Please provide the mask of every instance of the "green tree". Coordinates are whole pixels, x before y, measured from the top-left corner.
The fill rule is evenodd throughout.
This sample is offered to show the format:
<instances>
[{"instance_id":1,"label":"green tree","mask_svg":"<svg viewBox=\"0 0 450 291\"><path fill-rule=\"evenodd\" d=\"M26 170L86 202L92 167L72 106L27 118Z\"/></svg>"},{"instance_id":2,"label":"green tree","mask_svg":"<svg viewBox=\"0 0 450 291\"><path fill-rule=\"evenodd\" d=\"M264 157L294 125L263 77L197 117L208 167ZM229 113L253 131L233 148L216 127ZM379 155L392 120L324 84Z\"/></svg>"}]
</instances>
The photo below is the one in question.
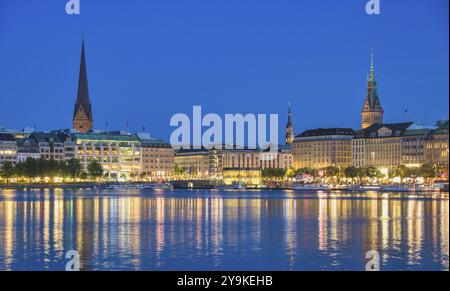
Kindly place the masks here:
<instances>
[{"instance_id":1,"label":"green tree","mask_svg":"<svg viewBox=\"0 0 450 291\"><path fill-rule=\"evenodd\" d=\"M357 168L353 166L351 166L347 167L344 171L344 173L345 177L352 179L356 178L358 175L358 170Z\"/></svg>"},{"instance_id":2,"label":"green tree","mask_svg":"<svg viewBox=\"0 0 450 291\"><path fill-rule=\"evenodd\" d=\"M28 159L24 162L20 164L23 164L20 166L24 168L22 169L23 173L23 176L29 179L31 183L31 180L39 175L38 170L38 160L31 158L26 158Z\"/></svg>"},{"instance_id":3,"label":"green tree","mask_svg":"<svg viewBox=\"0 0 450 291\"><path fill-rule=\"evenodd\" d=\"M86 180L88 177L88 173L84 171L83 171L79 174L79 178L82 180Z\"/></svg>"},{"instance_id":4,"label":"green tree","mask_svg":"<svg viewBox=\"0 0 450 291\"><path fill-rule=\"evenodd\" d=\"M103 169L101 164L96 160L92 160L89 164L88 166L88 170L89 176L95 180L103 176Z\"/></svg>"},{"instance_id":5,"label":"green tree","mask_svg":"<svg viewBox=\"0 0 450 291\"><path fill-rule=\"evenodd\" d=\"M186 170L181 168L180 168L176 163L174 169L174 174L177 176L181 176L186 173Z\"/></svg>"},{"instance_id":6,"label":"green tree","mask_svg":"<svg viewBox=\"0 0 450 291\"><path fill-rule=\"evenodd\" d=\"M286 173L286 170L278 168L265 168L267 169L263 169L261 173L263 178L275 178L279 179L284 177Z\"/></svg>"},{"instance_id":7,"label":"green tree","mask_svg":"<svg viewBox=\"0 0 450 291\"><path fill-rule=\"evenodd\" d=\"M309 168L302 168L298 169L296 174L298 175L302 175L306 174L315 176L316 172L315 169Z\"/></svg>"},{"instance_id":8,"label":"green tree","mask_svg":"<svg viewBox=\"0 0 450 291\"><path fill-rule=\"evenodd\" d=\"M420 173L422 177L429 179L434 179L438 177L439 177L439 168L437 165L433 164L423 164L420 169Z\"/></svg>"},{"instance_id":9,"label":"green tree","mask_svg":"<svg viewBox=\"0 0 450 291\"><path fill-rule=\"evenodd\" d=\"M412 178L414 183L416 182L417 177L421 176L421 168L419 167L406 167L406 177Z\"/></svg>"},{"instance_id":10,"label":"green tree","mask_svg":"<svg viewBox=\"0 0 450 291\"><path fill-rule=\"evenodd\" d=\"M372 178L382 178L384 176L381 171L377 168L373 166L370 166L366 168L366 173L367 177Z\"/></svg>"},{"instance_id":11,"label":"green tree","mask_svg":"<svg viewBox=\"0 0 450 291\"><path fill-rule=\"evenodd\" d=\"M291 178L295 177L296 173L296 170L293 168L289 168L286 172L286 176L289 178Z\"/></svg>"},{"instance_id":12,"label":"green tree","mask_svg":"<svg viewBox=\"0 0 450 291\"><path fill-rule=\"evenodd\" d=\"M365 167L360 167L358 168L357 169L357 176L359 180L360 181L361 181L365 178L368 177L367 172L367 168Z\"/></svg>"},{"instance_id":13,"label":"green tree","mask_svg":"<svg viewBox=\"0 0 450 291\"><path fill-rule=\"evenodd\" d=\"M74 180L79 176L82 171L82 167L80 161L77 159L71 159L67 161L66 165L66 169L65 171L67 174L69 176Z\"/></svg>"},{"instance_id":14,"label":"green tree","mask_svg":"<svg viewBox=\"0 0 450 291\"><path fill-rule=\"evenodd\" d=\"M8 161L7 161L3 163L3 165L0 170L0 176L6 179L7 184L8 184L10 179L15 175L14 169L14 165L12 162Z\"/></svg>"},{"instance_id":15,"label":"green tree","mask_svg":"<svg viewBox=\"0 0 450 291\"><path fill-rule=\"evenodd\" d=\"M324 169L324 171L326 176L329 177L338 177L340 175L340 171L339 167L331 166L329 166Z\"/></svg>"}]
</instances>

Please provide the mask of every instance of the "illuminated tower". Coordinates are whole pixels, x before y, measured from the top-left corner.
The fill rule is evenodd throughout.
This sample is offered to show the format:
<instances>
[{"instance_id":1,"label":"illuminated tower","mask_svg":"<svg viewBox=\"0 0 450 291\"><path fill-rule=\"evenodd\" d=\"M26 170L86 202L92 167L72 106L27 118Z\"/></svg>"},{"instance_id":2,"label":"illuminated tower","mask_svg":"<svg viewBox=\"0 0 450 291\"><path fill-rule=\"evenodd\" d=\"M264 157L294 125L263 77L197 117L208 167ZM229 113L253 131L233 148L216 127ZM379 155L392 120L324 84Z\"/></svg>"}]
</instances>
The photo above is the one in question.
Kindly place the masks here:
<instances>
[{"instance_id":1,"label":"illuminated tower","mask_svg":"<svg viewBox=\"0 0 450 291\"><path fill-rule=\"evenodd\" d=\"M286 144L290 144L293 142L294 138L294 134L292 122L292 117L291 108L289 104L288 119L288 121L286 127L286 138L285 140Z\"/></svg>"},{"instance_id":2,"label":"illuminated tower","mask_svg":"<svg viewBox=\"0 0 450 291\"><path fill-rule=\"evenodd\" d=\"M371 55L371 60L370 73L367 82L367 94L365 99L364 106L362 112L362 130L374 124L381 124L383 121L383 116L384 112L381 106L377 91L377 83L374 76L374 55L372 50Z\"/></svg>"},{"instance_id":3,"label":"illuminated tower","mask_svg":"<svg viewBox=\"0 0 450 291\"><path fill-rule=\"evenodd\" d=\"M87 74L85 55L84 41L83 39L82 46L82 50L80 68L79 76L78 87L77 99L74 111L73 120L73 128L77 130L82 133L89 132L93 127L93 119L92 108L89 97Z\"/></svg>"}]
</instances>

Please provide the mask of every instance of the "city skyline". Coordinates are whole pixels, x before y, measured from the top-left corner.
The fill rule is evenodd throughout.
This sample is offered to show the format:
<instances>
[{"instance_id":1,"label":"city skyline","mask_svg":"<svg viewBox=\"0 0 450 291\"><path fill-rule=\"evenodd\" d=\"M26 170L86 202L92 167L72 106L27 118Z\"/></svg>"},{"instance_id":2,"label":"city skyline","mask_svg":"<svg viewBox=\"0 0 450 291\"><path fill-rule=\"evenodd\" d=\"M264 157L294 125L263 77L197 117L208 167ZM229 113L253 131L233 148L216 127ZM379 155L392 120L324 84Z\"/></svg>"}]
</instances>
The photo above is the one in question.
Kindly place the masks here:
<instances>
[{"instance_id":1,"label":"city skyline","mask_svg":"<svg viewBox=\"0 0 450 291\"><path fill-rule=\"evenodd\" d=\"M88 26L83 27L87 45L87 61L89 69L90 96L95 110L95 123L94 128L105 129L108 123L108 130L125 129L128 123L130 131L140 131L143 126L154 136L168 140L169 134L174 129L169 126L170 117L176 113L190 113L193 105L202 104L208 112L213 112L218 114L259 112L280 114L279 129L279 141L284 140L284 126L287 121L286 107L288 103L292 104L293 123L295 136L306 129L322 127L350 127L358 130L360 122L360 112L363 105L366 88L366 76L369 71L369 54L372 46L375 50L377 78L380 88L379 93L386 113L384 118L386 123L406 121L412 121L421 124L434 124L436 120L448 118L448 97L448 88L444 88L448 74L448 62L443 62L442 67L434 66L434 70L424 72L424 60L408 58L413 69L394 65L405 61L405 55L396 55L398 48L392 52L386 50L386 41L377 41L378 35L371 41L365 39L356 55L349 58L348 53L339 50L340 43L326 51L320 51L314 54L296 56L304 58L311 57L324 59L324 63L316 64L320 67L325 64L329 70L324 75L326 80L315 72L303 79L295 81L291 79L284 82L291 88L300 91L307 86L313 92L308 99L308 94L289 94L278 80L263 85L266 76L259 74L240 74L247 77L248 84L241 83L220 94L222 98L214 98L228 81L216 78L225 64L217 63L217 67L207 66L212 74L207 80L220 85L213 89L210 83L207 91L214 92L209 98L202 86L189 86L183 95L175 95L173 87L177 87L176 82L188 82L190 78L185 74L179 74L182 68L187 69L186 63L171 63L162 74L169 80L170 76L174 76L172 87L166 82L163 87L159 82L144 82L147 89L139 92L129 83L132 78L144 81L146 75L158 75L150 62L142 62L139 73L130 69L131 75L118 84L115 79L123 76L119 70L115 71L116 77L109 82L105 79L114 71L114 67L122 68L127 65L121 58L111 58L123 45L120 38L111 43L112 36L101 38L94 37L98 32ZM36 125L38 130L46 130L71 127L70 114L76 95L80 45L82 33L78 31L60 39L65 53L53 56L50 52L28 65L31 72L39 72L39 64L46 64L43 68L56 66L56 62L63 62L63 68L59 67L58 79L61 83L50 82L47 76L55 74L45 70L40 78L40 86L33 88L32 99L29 94L22 95L20 91L32 90L27 88L11 88L11 84L5 82L1 95L9 96L17 94L15 98L1 98L1 107L14 106L19 104L29 118L17 117L7 111L0 120L0 124L8 128L22 128ZM89 9L99 9L96 4L86 4L78 19L70 18L66 15L57 18L57 21L91 22ZM413 91L421 92L427 88L432 92L422 97L431 100L426 112L420 111L417 93L410 99L405 97ZM109 97L107 92L112 90L110 83L120 87L118 92L130 91L129 95L117 99L117 92ZM342 59L351 60L349 73L336 74L336 67L346 68L342 63ZM280 58L278 50L274 50L274 55L257 65L273 65L274 59ZM233 61L235 72L248 65L241 57L241 62ZM412 74L416 74L408 87L402 85L403 79ZM55 91L48 95L38 93L56 86L63 96ZM8 34L2 34L2 38L13 40L12 46L21 42ZM128 46L136 48L133 42L140 40L127 35ZM373 26L384 25L384 21L365 19ZM184 56L200 59L195 51L184 52ZM448 56L440 56L440 50L431 62L448 59ZM140 28L140 32L149 31L157 30L157 26ZM213 64L220 59L219 50L217 56L208 56ZM0 68L0 76L4 76L8 81L7 70ZM254 93L245 100L241 99L245 91ZM127 12L136 13L137 6L131 5ZM416 51L404 43L403 48L409 49L407 55ZM57 101L61 104L54 109L55 101L53 93L58 95ZM269 89L269 93L263 94L256 92L263 88ZM4 24L0 28L8 28L8 17L5 17ZM308 69L297 68L299 74L305 74ZM204 66L202 73L197 76L205 76L208 72ZM430 89L431 82L426 78L431 78L436 88ZM422 83L429 86L417 87L410 85ZM237 27L230 27L227 33L235 32ZM8 52L9 48L0 44L0 49ZM406 92L398 97L394 96L399 90ZM288 77L288 71L281 74L278 78ZM325 99L326 91L334 93L337 97L330 94ZM6 9L14 7L14 4L5 4ZM400 76L393 76L393 72L403 72ZM340 107L336 107L336 99L341 100ZM120 103L129 99L128 107ZM439 40L433 39L433 45L440 44ZM50 13L56 13L56 9L51 6ZM38 78L30 78L30 83L36 82ZM163 98L153 94L167 94ZM19 54L15 53L11 59L16 59ZM320 101L320 106L310 99ZM308 4L309 8L314 9L314 4ZM136 26L129 25L125 28L131 29ZM352 32L344 37L349 37L356 32ZM195 64L191 62L191 68L196 68ZM393 78L399 85L392 84ZM437 74L440 70L445 72L441 75ZM49 46L55 50L59 46ZM11 65L2 67L13 69ZM205 96L195 98L196 94ZM381 15L380 20L388 16ZM106 60L115 60L111 64ZM47 26L47 31L54 31ZM235 104L236 98L241 103ZM319 43L308 46L312 48ZM346 94L348 90L355 93ZM55 40L47 40L55 44ZM289 71L293 68L288 64ZM17 75L17 70L11 70ZM189 95L193 98L186 100ZM161 63L156 62L159 68ZM297 30L293 27L292 32Z\"/></svg>"}]
</instances>

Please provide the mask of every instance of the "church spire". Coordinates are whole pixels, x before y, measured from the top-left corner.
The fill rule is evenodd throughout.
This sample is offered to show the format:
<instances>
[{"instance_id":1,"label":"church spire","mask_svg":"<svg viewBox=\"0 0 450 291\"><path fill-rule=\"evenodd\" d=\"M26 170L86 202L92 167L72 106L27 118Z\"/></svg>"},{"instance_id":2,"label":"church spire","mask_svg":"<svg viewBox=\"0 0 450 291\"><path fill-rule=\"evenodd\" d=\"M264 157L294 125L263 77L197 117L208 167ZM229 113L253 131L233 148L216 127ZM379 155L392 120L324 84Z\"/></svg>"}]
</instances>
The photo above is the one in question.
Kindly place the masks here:
<instances>
[{"instance_id":1,"label":"church spire","mask_svg":"<svg viewBox=\"0 0 450 291\"><path fill-rule=\"evenodd\" d=\"M80 66L78 85L77 99L74 111L73 120L73 124L74 128L81 132L87 132L92 129L93 125L92 107L90 102L88 84L86 62L85 47L84 38L83 36Z\"/></svg>"},{"instance_id":2,"label":"church spire","mask_svg":"<svg viewBox=\"0 0 450 291\"><path fill-rule=\"evenodd\" d=\"M286 127L286 138L285 140L286 144L290 144L293 142L294 138L294 134L292 122L292 119L291 106L289 102L288 107L289 105L288 114L288 121Z\"/></svg>"}]
</instances>

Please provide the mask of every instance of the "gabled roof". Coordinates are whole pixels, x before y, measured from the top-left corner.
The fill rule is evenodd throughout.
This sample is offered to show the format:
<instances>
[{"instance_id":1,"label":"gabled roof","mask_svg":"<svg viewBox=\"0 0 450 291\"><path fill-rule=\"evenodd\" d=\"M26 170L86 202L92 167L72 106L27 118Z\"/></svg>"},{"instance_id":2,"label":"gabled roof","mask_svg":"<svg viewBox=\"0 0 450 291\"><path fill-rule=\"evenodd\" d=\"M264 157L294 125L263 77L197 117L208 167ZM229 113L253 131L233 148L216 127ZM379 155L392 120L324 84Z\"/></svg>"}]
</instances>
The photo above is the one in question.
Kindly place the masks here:
<instances>
[{"instance_id":1,"label":"gabled roof","mask_svg":"<svg viewBox=\"0 0 450 291\"><path fill-rule=\"evenodd\" d=\"M38 145L35 139L33 138L19 138L17 139L16 139L18 148L19 147L38 147Z\"/></svg>"},{"instance_id":2,"label":"gabled roof","mask_svg":"<svg viewBox=\"0 0 450 291\"><path fill-rule=\"evenodd\" d=\"M411 127L414 123L412 122L405 122L407 123L403 123L381 124L373 124L370 126L366 128L359 131L358 130L357 137L360 138L369 138L378 137L378 131L382 128L386 128L392 131L392 136L400 136L404 134L407 129Z\"/></svg>"}]
</instances>

